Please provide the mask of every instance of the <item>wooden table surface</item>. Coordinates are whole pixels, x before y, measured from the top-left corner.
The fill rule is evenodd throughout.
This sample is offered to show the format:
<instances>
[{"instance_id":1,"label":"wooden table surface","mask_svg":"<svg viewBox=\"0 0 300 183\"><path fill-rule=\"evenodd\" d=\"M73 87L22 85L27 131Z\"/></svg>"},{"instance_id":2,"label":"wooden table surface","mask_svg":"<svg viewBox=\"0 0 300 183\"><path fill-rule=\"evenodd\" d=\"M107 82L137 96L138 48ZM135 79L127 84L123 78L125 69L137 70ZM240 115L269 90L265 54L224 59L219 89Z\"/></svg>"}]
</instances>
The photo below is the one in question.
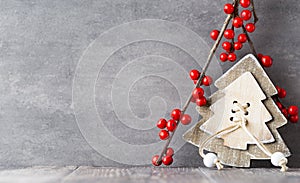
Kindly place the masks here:
<instances>
[{"instance_id":1,"label":"wooden table surface","mask_svg":"<svg viewBox=\"0 0 300 183\"><path fill-rule=\"evenodd\" d=\"M145 167L123 168L114 168L92 167L82 166L78 167L74 166L60 167L50 167L34 167L18 169L4 169L0 170L0 182L69 182L92 182L119 183L136 182L140 183L153 182L162 183L167 182L180 183L184 182L193 183L206 183L211 182L216 183L220 182L221 183L266 183L270 182L275 183L279 182L290 183L300 183L300 169L289 169L289 171L284 173L280 172L279 169L264 169L260 168L244 169L230 168L219 171L214 169L200 168L163 168Z\"/></svg>"}]
</instances>

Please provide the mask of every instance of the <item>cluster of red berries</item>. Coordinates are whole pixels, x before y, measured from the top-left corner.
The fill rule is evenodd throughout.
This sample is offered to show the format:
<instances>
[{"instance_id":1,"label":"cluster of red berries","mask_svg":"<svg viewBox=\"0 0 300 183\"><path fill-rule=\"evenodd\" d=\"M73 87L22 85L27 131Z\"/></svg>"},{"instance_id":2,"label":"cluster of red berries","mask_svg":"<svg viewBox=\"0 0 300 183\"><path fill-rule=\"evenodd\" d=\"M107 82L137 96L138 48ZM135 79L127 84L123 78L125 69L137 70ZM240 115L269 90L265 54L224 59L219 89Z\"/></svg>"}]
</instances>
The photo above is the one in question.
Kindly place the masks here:
<instances>
[{"instance_id":1,"label":"cluster of red berries","mask_svg":"<svg viewBox=\"0 0 300 183\"><path fill-rule=\"evenodd\" d=\"M157 125L158 128L161 129L159 133L159 136L161 140L166 140L169 138L170 134L170 132L174 132L178 125L179 121L184 125L187 125L191 123L191 119L190 115L186 114L182 114L180 109L173 109L170 115L171 117L171 119L167 121L166 119L162 118L158 120ZM174 153L173 149L172 148L168 148L166 152L164 158L163 156L162 161L163 162L158 162L158 155L155 155L152 159L152 164L156 166L158 166L162 163L165 165L169 165L172 164L173 160L172 157Z\"/></svg>"},{"instance_id":2,"label":"cluster of red berries","mask_svg":"<svg viewBox=\"0 0 300 183\"><path fill-rule=\"evenodd\" d=\"M246 9L242 10L239 16L236 16L235 15L235 9L234 5L230 4L225 4L224 7L224 11L226 14L230 14L234 15L235 17L233 18L232 23L232 28L224 31L224 36L227 40L222 43L222 47L226 52L221 53L220 55L220 59L222 62L226 62L227 60L231 62L235 61L237 57L234 51L242 49L243 45L243 43L247 42L248 38L246 34L244 33L239 34L236 42L234 41L235 35L234 27L235 28L239 28L243 27L248 33L251 33L255 31L255 23L249 22L251 23L246 23L244 26L244 22L250 20L252 16L252 12L250 10ZM243 8L247 8L250 6L251 2L250 0L240 0L239 3ZM220 32L219 30L215 30L211 31L210 35L213 40L217 40L218 37Z\"/></svg>"},{"instance_id":3,"label":"cluster of red berries","mask_svg":"<svg viewBox=\"0 0 300 183\"><path fill-rule=\"evenodd\" d=\"M236 10L233 4L224 4L224 11L226 14L230 14L234 16L232 23L232 29L228 29L224 31L224 38L232 41L226 41L222 43L222 47L226 52L220 53L220 59L222 62L229 61L234 62L236 59L236 55L234 52L235 50L239 50L243 47L243 43L247 42L249 38L247 34L243 33L239 34L237 38L237 42L234 42L235 35L234 28L243 28L246 32L251 33L255 31L255 22L246 23L246 25L244 25L245 22L251 19L252 15L251 11L247 9L243 9L237 17L236 14ZM290 107L292 111L298 110L297 106L291 106L288 108L283 107L283 106L277 98L276 103L281 110L287 119L295 124L298 120L298 114L288 112ZM264 55L260 53L256 55L262 66L267 67L271 67L273 63L273 59L268 55ZM252 2L249 0L240 0L236 6L240 5L244 8L248 8ZM220 31L216 30L212 30L210 35L213 40L217 40L219 36ZM277 87L278 93L278 98L283 98L286 96L286 92L284 89Z\"/></svg>"},{"instance_id":4,"label":"cluster of red berries","mask_svg":"<svg viewBox=\"0 0 300 183\"><path fill-rule=\"evenodd\" d=\"M191 102L193 102L197 104L199 106L205 106L207 103L207 101L204 95L204 90L200 87L198 87L194 89L192 93L193 96ZM199 78L201 73L197 70L191 70L190 73L190 77L194 82L194 84L196 84ZM210 86L213 81L211 77L209 76L204 76L202 80L200 85L209 86Z\"/></svg>"},{"instance_id":5,"label":"cluster of red berries","mask_svg":"<svg viewBox=\"0 0 300 183\"><path fill-rule=\"evenodd\" d=\"M158 120L157 125L158 128L161 129L159 133L159 136L161 140L165 140L169 138L169 132L173 132L176 128L178 124L178 120L179 121L184 125L186 125L190 124L191 120L191 119L190 115L186 114L185 114L181 116L181 112L180 109L174 109L171 113L171 119L167 121L166 119L162 118Z\"/></svg>"},{"instance_id":6,"label":"cluster of red berries","mask_svg":"<svg viewBox=\"0 0 300 183\"><path fill-rule=\"evenodd\" d=\"M167 166L172 164L173 163L173 159L174 151L172 148L168 148L166 152L164 157L163 157L161 161L158 161L159 155L157 155L153 156L152 160L152 164L155 166L160 166L162 163Z\"/></svg>"},{"instance_id":7,"label":"cluster of red berries","mask_svg":"<svg viewBox=\"0 0 300 183\"><path fill-rule=\"evenodd\" d=\"M289 121L293 123L297 123L299 118L298 113L298 107L293 105L288 107L289 108L285 108L279 100L278 101L277 99L276 104L283 114ZM276 86L276 87L278 94L277 94L279 98L285 98L286 96L286 90L282 88L281 88L278 86Z\"/></svg>"},{"instance_id":8,"label":"cluster of red berries","mask_svg":"<svg viewBox=\"0 0 300 183\"><path fill-rule=\"evenodd\" d=\"M181 115L183 114L182 113L180 109L173 109L170 115L171 119L167 120L163 118L159 119L157 123L157 127L160 129L159 136L161 140L166 140L170 137L170 133L174 132L177 127L179 122L184 125L186 125L190 124L192 119L191 119L190 115L186 114ZM172 164L173 160L172 156L173 156L174 152L172 148L168 148L164 156L161 161L158 161L159 155L157 155L153 156L152 160L152 164L155 166L159 166L163 163L164 165L168 165ZM193 90L192 96L193 95L191 101L195 103L199 106L203 106L207 103L206 99L204 95L204 90L200 87L198 87ZM194 82L194 84L196 84L199 78L201 73L197 70L191 70L190 73L190 77ZM213 80L210 76L204 76L201 82L201 85L208 86L210 86Z\"/></svg>"}]
</instances>

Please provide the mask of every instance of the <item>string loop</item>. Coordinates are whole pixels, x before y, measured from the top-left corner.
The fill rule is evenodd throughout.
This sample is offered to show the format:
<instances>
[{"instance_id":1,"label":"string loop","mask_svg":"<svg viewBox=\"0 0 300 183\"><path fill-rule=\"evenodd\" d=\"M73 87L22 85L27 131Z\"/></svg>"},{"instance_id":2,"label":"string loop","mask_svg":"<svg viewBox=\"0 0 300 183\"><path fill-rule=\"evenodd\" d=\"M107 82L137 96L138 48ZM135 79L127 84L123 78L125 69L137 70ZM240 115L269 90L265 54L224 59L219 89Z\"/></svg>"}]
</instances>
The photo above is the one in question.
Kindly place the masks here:
<instances>
[{"instance_id":1,"label":"string loop","mask_svg":"<svg viewBox=\"0 0 300 183\"><path fill-rule=\"evenodd\" d=\"M262 143L248 130L247 126L248 122L246 118L245 117L248 113L247 108L251 105L248 103L242 105L236 101L233 102L234 106L232 110L232 111L234 115L231 119L231 120L234 124L228 127L218 131L209 137L199 145L199 153L202 158L204 158L205 157L204 150L205 145L209 142L214 138L220 135L224 135L232 132L240 128L242 128L245 132L256 144L266 155L270 157L273 155L266 146ZM287 157L286 159L285 157L280 159L278 165L274 165L276 166L280 166L281 167L281 171L284 172L288 170L288 167L286 166L288 162ZM216 158L213 163L215 164L218 169L218 170L222 170L223 166L218 158ZM237 117L237 112L242 112L245 114L240 117Z\"/></svg>"}]
</instances>

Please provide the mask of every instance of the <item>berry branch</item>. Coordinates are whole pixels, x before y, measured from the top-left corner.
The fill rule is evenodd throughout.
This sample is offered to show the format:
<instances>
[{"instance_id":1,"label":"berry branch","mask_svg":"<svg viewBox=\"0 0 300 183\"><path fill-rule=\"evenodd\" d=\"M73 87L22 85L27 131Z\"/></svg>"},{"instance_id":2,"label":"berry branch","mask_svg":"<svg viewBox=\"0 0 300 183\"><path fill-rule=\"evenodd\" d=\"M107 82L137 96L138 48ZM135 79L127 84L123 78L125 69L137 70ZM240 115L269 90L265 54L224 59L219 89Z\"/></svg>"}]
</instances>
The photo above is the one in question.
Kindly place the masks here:
<instances>
[{"instance_id":1,"label":"berry branch","mask_svg":"<svg viewBox=\"0 0 300 183\"><path fill-rule=\"evenodd\" d=\"M290 122L294 123L298 122L298 107L293 105L288 108L287 108L281 103L279 98L285 98L286 96L286 91L278 86L276 86L277 91L278 93L277 95L272 97L276 104L283 114ZM250 48L252 53L260 60L262 65L266 67L270 67L272 64L273 60L270 56L266 55L265 56L261 54L257 54L254 44L249 35L244 25L242 25L242 27L243 31L247 38L248 42ZM254 19L254 25L257 23L258 19L255 11L254 4L254 0L251 0L251 7Z\"/></svg>"},{"instance_id":2,"label":"berry branch","mask_svg":"<svg viewBox=\"0 0 300 183\"><path fill-rule=\"evenodd\" d=\"M211 77L205 75L205 74L220 43L223 37L231 42L226 41L222 43L222 47L226 52L220 53L220 61L224 62L228 61L233 62L236 60L236 56L235 51L242 49L244 43L248 41L248 43L252 53L258 58L262 66L267 67L272 66L273 61L271 57L267 55L257 54L253 42L248 34L254 32L256 28L255 25L258 20L254 6L254 0L233 0L233 4L224 4L224 11L227 16L220 31L214 29L210 34L211 38L215 41L211 49L206 62L201 72L194 70L190 70L190 77L194 82L195 86L191 94L188 98L182 109L174 109L171 113L171 120L160 119L157 123L157 127L161 129L159 136L161 140L166 140L166 143L160 155L155 155L152 159L152 164L159 167L161 164L168 165L172 164L174 151L173 149L169 147L177 128L180 124L187 125L191 123L191 117L185 113L190 103L193 102L200 106L205 106L207 103L206 99L204 95L204 90L200 87L201 85L208 86L212 83ZM279 98L284 98L286 95L286 91L282 88L276 86L278 93L278 95L273 98L277 105L285 116L287 118L295 124L298 120L298 106L290 106L288 109L283 106L279 100ZM237 42L234 42L235 34L235 28L242 28L243 33L242 33L237 36ZM244 22L250 20L252 16L253 13L253 23L248 23L244 26ZM232 24L231 29L227 29L228 25L232 19ZM240 5L243 9L239 15L239 7ZM251 6L251 11L247 9Z\"/></svg>"},{"instance_id":3,"label":"berry branch","mask_svg":"<svg viewBox=\"0 0 300 183\"><path fill-rule=\"evenodd\" d=\"M220 43L225 31L231 20L233 15L232 14L228 14L227 17L224 22L220 32L218 34L216 41L210 51L209 55L200 75L195 86L194 91L200 85L210 64L212 60L214 54ZM160 155L158 156L154 156L152 161L154 165L158 166L162 163L162 159L164 155L165 155L169 145L175 133L177 128L175 128L168 139ZM188 107L193 97L193 93L192 93L187 100L182 109L180 112L179 116L183 115L184 117L184 114ZM163 161L165 165L172 164L169 161L173 161L174 160L169 160L168 162ZM179 125L179 120L176 120L176 124ZM234 0L234 4L236 4L238 0Z\"/></svg>"}]
</instances>

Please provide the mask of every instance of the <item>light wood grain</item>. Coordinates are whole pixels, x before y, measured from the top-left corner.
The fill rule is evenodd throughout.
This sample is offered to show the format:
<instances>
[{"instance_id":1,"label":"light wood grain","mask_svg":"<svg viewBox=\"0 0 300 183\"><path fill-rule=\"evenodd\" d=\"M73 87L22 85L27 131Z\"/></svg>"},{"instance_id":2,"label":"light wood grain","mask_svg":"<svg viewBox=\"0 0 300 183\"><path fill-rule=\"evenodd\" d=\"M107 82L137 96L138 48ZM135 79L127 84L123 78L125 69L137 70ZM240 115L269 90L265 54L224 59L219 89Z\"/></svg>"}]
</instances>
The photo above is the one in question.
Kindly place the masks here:
<instances>
[{"instance_id":1,"label":"light wood grain","mask_svg":"<svg viewBox=\"0 0 300 183\"><path fill-rule=\"evenodd\" d=\"M215 83L219 90L211 96L208 100L210 105L214 104L224 96L223 89L239 77L246 72L250 72L254 77L266 96L266 100L263 101L264 106L265 106L273 118L267 125L273 136L276 141L265 145L272 152L281 151L286 157L290 156L290 152L281 137L277 129L287 123L287 121L278 108L274 102L271 97L276 93L276 89L262 67L253 55L248 55L245 57L235 65L228 71L218 80ZM243 150L234 149L223 145L224 143L222 139L215 139L211 141L211 143L206 145L205 148L206 150L211 151L217 153L220 160L223 164L231 166L242 167L250 167L250 159L267 159L271 158L265 154L255 145L250 144L247 151ZM213 114L209 107L196 107L202 117L198 124L185 133L183 137L187 141L197 146L210 136L209 134L204 132L200 130L200 126L206 122Z\"/></svg>"},{"instance_id":2,"label":"light wood grain","mask_svg":"<svg viewBox=\"0 0 300 183\"><path fill-rule=\"evenodd\" d=\"M100 182L107 183L162 183L170 182L175 183L182 183L186 182L191 183L242 183L269 183L267 182L277 183L281 182L296 183L300 182L300 169L292 169L288 172L283 173L278 171L278 169L262 169L264 168L256 169L246 169L226 168L221 171L215 169L201 168L165 168L143 167L121 168L113 168L93 167L83 166L77 168L73 166L69 166L65 167L32 167L20 169L0 170L0 183L25 182L56 182L77 183L81 182L88 183Z\"/></svg>"},{"instance_id":3,"label":"light wood grain","mask_svg":"<svg viewBox=\"0 0 300 183\"><path fill-rule=\"evenodd\" d=\"M199 169L195 168L163 168L145 167L123 168L111 168L89 167L80 167L75 171L69 175L64 178L64 182L106 182L104 183L117 182L124 183L128 182L133 183L138 182L136 183L151 182L169 182L180 183L184 182L195 183L207 183L208 181L203 174L199 173Z\"/></svg>"},{"instance_id":4,"label":"light wood grain","mask_svg":"<svg viewBox=\"0 0 300 183\"><path fill-rule=\"evenodd\" d=\"M231 121L230 118L235 116L238 117L245 117L247 120L247 127L250 132L259 140L263 143L269 143L275 141L270 131L266 125L265 122L271 121L272 117L262 102L266 97L258 84L255 79L250 72L246 72L238 78L228 86L222 90L224 96L209 107L213 114L204 124L200 126L200 129L207 133L211 135L221 130L233 125L235 122ZM252 138L241 128L221 136L224 141L224 145L236 149L246 150L248 144L255 144ZM245 104L249 103L251 105L246 109L248 113L246 116L243 111L238 111L234 113L231 111L235 108L233 102L236 101L241 104Z\"/></svg>"},{"instance_id":5,"label":"light wood grain","mask_svg":"<svg viewBox=\"0 0 300 183\"><path fill-rule=\"evenodd\" d=\"M0 183L5 182L9 183L14 182L26 182L35 183L35 182L39 183L41 182L46 183L57 182L61 182L64 178L66 176L72 172L78 167L76 166L59 167L55 166L36 166L32 167L25 168L11 169L6 169L0 170Z\"/></svg>"}]
</instances>

